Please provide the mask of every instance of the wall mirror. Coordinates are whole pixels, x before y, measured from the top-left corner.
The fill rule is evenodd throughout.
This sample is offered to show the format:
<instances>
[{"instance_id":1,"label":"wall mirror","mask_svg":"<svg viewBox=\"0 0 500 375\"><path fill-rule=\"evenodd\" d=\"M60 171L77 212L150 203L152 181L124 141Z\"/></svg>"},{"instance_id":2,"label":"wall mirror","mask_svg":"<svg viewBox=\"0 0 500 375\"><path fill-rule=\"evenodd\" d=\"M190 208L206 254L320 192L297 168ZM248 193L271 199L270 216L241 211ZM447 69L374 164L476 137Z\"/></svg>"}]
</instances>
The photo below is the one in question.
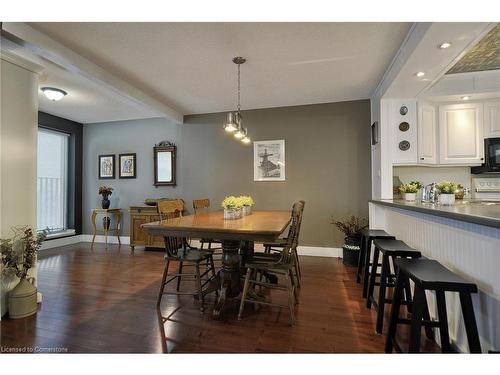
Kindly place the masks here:
<instances>
[{"instance_id":1,"label":"wall mirror","mask_svg":"<svg viewBox=\"0 0 500 375\"><path fill-rule=\"evenodd\" d=\"M167 142L160 142L159 144L154 146L154 186L176 186L176 147L173 143Z\"/></svg>"}]
</instances>

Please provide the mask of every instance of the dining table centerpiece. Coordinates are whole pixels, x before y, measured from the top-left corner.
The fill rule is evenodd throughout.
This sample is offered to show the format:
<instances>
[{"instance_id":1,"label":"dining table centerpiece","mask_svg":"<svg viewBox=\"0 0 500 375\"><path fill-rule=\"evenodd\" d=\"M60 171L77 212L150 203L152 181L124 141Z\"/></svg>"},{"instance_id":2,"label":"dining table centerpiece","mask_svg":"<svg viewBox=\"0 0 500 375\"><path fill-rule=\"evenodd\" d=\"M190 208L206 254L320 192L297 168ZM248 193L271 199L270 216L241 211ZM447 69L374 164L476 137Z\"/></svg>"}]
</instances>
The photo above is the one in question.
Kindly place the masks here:
<instances>
[{"instance_id":1,"label":"dining table centerpiece","mask_svg":"<svg viewBox=\"0 0 500 375\"><path fill-rule=\"evenodd\" d=\"M242 216L245 216L250 215L252 211L252 207L254 206L254 202L251 196L242 195L237 198L241 201L240 202L242 207Z\"/></svg>"},{"instance_id":2,"label":"dining table centerpiece","mask_svg":"<svg viewBox=\"0 0 500 375\"><path fill-rule=\"evenodd\" d=\"M458 188L458 184L448 181L445 181L438 183L436 187L439 193L439 203L442 205L446 206L453 205L455 202L455 192L456 192Z\"/></svg>"},{"instance_id":3,"label":"dining table centerpiece","mask_svg":"<svg viewBox=\"0 0 500 375\"><path fill-rule=\"evenodd\" d=\"M9 317L13 319L23 318L35 314L38 308L37 301L37 289L35 285L35 279L28 275L29 271L36 266L37 256L38 251L42 243L46 237L46 230L35 234L30 227L23 227L21 228L14 228L14 237L0 240L0 245L2 264L2 276L19 278L19 283L8 293L8 307Z\"/></svg>"},{"instance_id":4,"label":"dining table centerpiece","mask_svg":"<svg viewBox=\"0 0 500 375\"><path fill-rule=\"evenodd\" d=\"M337 228L340 231L345 235L343 248L343 264L350 266L357 266L358 264L359 253L361 245L361 231L368 227L368 221L353 215L351 217L343 220L333 220L332 222Z\"/></svg>"},{"instance_id":5,"label":"dining table centerpiece","mask_svg":"<svg viewBox=\"0 0 500 375\"><path fill-rule=\"evenodd\" d=\"M243 205L242 204L241 199L231 195L232 196L226 196L222 202L221 206L223 207L224 211L224 219L229 220L233 220L238 219L242 217L242 209Z\"/></svg>"}]
</instances>

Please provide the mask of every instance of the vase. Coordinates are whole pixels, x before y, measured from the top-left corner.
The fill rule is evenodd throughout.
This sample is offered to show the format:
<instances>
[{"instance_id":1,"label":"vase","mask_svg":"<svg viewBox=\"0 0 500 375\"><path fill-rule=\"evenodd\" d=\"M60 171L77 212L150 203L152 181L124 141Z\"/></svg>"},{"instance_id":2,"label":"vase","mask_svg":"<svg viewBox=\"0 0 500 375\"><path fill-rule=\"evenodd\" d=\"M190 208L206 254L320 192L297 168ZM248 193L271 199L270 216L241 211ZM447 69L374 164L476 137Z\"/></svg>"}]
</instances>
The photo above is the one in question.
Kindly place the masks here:
<instances>
[{"instance_id":1,"label":"vase","mask_svg":"<svg viewBox=\"0 0 500 375\"><path fill-rule=\"evenodd\" d=\"M243 206L242 211L242 216L246 216L251 214L252 211L252 207L250 206Z\"/></svg>"},{"instance_id":2,"label":"vase","mask_svg":"<svg viewBox=\"0 0 500 375\"><path fill-rule=\"evenodd\" d=\"M443 193L439 195L439 202L441 205L448 206L453 205L455 202L455 195L454 193L450 194L443 194Z\"/></svg>"},{"instance_id":3,"label":"vase","mask_svg":"<svg viewBox=\"0 0 500 375\"><path fill-rule=\"evenodd\" d=\"M348 266L352 266L354 267L358 265L359 254L361 243L361 235L355 235L353 236L349 236L345 237L344 242L343 248L342 246L343 252L343 258L342 260L344 265Z\"/></svg>"},{"instance_id":4,"label":"vase","mask_svg":"<svg viewBox=\"0 0 500 375\"><path fill-rule=\"evenodd\" d=\"M36 313L38 308L37 301L37 289L34 284L34 278L29 278L23 277L14 289L9 293L8 306L9 317L13 319L17 319L30 316Z\"/></svg>"},{"instance_id":5,"label":"vase","mask_svg":"<svg viewBox=\"0 0 500 375\"><path fill-rule=\"evenodd\" d=\"M101 204L103 209L109 209L110 205L110 200L108 199L108 195L103 195L103 196Z\"/></svg>"},{"instance_id":6,"label":"vase","mask_svg":"<svg viewBox=\"0 0 500 375\"><path fill-rule=\"evenodd\" d=\"M416 199L416 193L404 193L404 197L405 201L415 201Z\"/></svg>"},{"instance_id":7,"label":"vase","mask_svg":"<svg viewBox=\"0 0 500 375\"><path fill-rule=\"evenodd\" d=\"M105 231L108 231L110 227L111 219L108 217L103 217L102 222L103 220L103 227Z\"/></svg>"},{"instance_id":8,"label":"vase","mask_svg":"<svg viewBox=\"0 0 500 375\"><path fill-rule=\"evenodd\" d=\"M224 219L227 220L232 220L239 219L241 216L241 209L224 209Z\"/></svg>"}]
</instances>

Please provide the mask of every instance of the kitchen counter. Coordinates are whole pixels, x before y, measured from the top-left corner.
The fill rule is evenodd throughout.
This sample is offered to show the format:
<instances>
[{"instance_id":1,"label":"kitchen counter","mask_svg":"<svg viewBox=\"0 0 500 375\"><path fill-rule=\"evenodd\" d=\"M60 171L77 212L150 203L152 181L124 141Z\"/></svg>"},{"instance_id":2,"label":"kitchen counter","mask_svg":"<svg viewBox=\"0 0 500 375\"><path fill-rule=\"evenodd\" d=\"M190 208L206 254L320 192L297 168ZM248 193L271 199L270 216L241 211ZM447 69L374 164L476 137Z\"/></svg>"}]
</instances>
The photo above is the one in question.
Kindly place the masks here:
<instances>
[{"instance_id":1,"label":"kitchen counter","mask_svg":"<svg viewBox=\"0 0 500 375\"><path fill-rule=\"evenodd\" d=\"M476 200L465 200L457 200L453 206L445 206L437 204L422 202L418 200L413 202L402 200L371 200L370 202L374 204L383 205L438 216L491 227L500 228L500 201L496 202L488 202Z\"/></svg>"}]
</instances>

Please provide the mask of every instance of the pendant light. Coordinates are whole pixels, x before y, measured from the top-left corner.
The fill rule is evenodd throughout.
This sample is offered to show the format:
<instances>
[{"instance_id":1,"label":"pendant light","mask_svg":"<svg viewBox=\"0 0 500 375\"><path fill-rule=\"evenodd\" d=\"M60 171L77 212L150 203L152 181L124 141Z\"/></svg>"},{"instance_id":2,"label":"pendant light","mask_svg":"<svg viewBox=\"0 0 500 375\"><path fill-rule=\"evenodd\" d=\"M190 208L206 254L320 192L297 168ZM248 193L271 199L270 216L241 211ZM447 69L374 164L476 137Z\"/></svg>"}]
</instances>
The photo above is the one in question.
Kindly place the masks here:
<instances>
[{"instance_id":1,"label":"pendant light","mask_svg":"<svg viewBox=\"0 0 500 375\"><path fill-rule=\"evenodd\" d=\"M242 121L240 99L240 91L241 87L240 80L240 68L241 64L245 63L246 59L242 57L235 57L231 60L237 65L237 111L227 113L226 118L224 125L224 130L229 133L233 133L235 138L241 141L246 144L250 143L250 139L248 135L247 129L242 127Z\"/></svg>"}]
</instances>

